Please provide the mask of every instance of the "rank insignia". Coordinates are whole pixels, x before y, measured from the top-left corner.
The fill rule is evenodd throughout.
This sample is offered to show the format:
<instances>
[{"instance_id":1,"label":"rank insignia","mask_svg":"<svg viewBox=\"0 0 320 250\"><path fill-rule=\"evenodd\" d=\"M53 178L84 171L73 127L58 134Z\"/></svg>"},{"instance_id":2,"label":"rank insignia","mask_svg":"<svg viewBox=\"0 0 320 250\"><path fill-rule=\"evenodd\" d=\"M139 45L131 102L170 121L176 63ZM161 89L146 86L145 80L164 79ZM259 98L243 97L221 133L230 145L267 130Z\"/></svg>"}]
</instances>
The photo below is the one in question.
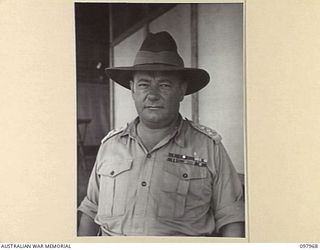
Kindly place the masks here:
<instances>
[{"instance_id":1,"label":"rank insignia","mask_svg":"<svg viewBox=\"0 0 320 250\"><path fill-rule=\"evenodd\" d=\"M191 165L201 167L207 167L207 159L199 158L200 157L195 157L184 155L177 154L171 153L168 154L168 158L167 160L174 163L182 163Z\"/></svg>"}]
</instances>

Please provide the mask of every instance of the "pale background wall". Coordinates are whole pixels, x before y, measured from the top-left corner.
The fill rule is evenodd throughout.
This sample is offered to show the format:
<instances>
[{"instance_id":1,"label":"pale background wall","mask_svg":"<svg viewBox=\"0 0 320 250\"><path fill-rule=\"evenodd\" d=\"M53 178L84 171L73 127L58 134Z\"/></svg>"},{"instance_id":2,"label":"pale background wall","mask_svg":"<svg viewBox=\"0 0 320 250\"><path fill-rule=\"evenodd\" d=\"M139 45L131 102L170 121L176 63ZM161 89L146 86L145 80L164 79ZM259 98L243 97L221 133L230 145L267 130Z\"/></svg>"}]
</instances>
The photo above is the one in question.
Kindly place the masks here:
<instances>
[{"instance_id":1,"label":"pale background wall","mask_svg":"<svg viewBox=\"0 0 320 250\"><path fill-rule=\"evenodd\" d=\"M243 79L243 17L241 4L200 4L199 7L199 67L205 68L209 73L211 77L210 84L199 93L199 119L201 124L211 127L216 130L222 135L223 142L237 170L242 173L244 172L244 164L243 103L244 84Z\"/></svg>"}]
</instances>

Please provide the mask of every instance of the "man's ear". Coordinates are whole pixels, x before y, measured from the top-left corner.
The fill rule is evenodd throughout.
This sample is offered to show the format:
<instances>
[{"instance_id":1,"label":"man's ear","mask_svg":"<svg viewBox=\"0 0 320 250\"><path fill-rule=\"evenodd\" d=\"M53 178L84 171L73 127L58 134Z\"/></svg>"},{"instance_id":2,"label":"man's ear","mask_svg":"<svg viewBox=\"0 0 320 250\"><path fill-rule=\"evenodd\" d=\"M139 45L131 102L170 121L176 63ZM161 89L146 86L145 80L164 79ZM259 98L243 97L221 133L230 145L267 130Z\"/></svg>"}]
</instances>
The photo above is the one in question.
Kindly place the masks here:
<instances>
[{"instance_id":1,"label":"man's ear","mask_svg":"<svg viewBox=\"0 0 320 250\"><path fill-rule=\"evenodd\" d=\"M183 101L187 88L187 84L184 80L182 83L181 81L181 91L180 102Z\"/></svg>"},{"instance_id":2,"label":"man's ear","mask_svg":"<svg viewBox=\"0 0 320 250\"><path fill-rule=\"evenodd\" d=\"M134 91L134 83L131 79L130 82L130 86L131 92L133 95Z\"/></svg>"}]
</instances>

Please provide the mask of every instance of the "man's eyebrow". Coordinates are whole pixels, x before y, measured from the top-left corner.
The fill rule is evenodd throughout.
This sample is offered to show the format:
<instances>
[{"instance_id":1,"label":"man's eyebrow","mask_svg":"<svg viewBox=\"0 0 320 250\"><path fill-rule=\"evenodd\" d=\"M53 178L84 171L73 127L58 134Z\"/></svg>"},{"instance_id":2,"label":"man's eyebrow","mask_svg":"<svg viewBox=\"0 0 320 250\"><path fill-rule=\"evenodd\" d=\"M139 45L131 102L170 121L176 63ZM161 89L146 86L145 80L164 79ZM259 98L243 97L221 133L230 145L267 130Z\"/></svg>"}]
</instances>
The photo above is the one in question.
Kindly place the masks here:
<instances>
[{"instance_id":1,"label":"man's eyebrow","mask_svg":"<svg viewBox=\"0 0 320 250\"><path fill-rule=\"evenodd\" d=\"M150 80L145 78L139 78L138 77L137 82L141 81L150 82Z\"/></svg>"},{"instance_id":2,"label":"man's eyebrow","mask_svg":"<svg viewBox=\"0 0 320 250\"><path fill-rule=\"evenodd\" d=\"M160 77L159 82L166 82L173 83L171 82L173 81L168 78L161 78Z\"/></svg>"},{"instance_id":3,"label":"man's eyebrow","mask_svg":"<svg viewBox=\"0 0 320 250\"><path fill-rule=\"evenodd\" d=\"M172 80L165 78L161 79L160 78L159 82L167 81L168 82L172 82Z\"/></svg>"}]
</instances>

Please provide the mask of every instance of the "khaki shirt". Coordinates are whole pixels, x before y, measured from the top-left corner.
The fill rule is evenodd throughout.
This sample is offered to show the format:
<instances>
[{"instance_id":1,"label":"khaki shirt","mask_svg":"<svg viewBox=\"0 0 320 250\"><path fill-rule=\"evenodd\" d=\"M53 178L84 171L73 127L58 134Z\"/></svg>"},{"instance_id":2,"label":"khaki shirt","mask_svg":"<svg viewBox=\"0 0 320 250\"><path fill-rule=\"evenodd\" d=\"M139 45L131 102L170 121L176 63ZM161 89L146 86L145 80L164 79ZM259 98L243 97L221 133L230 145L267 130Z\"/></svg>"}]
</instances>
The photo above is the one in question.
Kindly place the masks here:
<instances>
[{"instance_id":1,"label":"khaki shirt","mask_svg":"<svg viewBox=\"0 0 320 250\"><path fill-rule=\"evenodd\" d=\"M168 235L180 236L184 235L197 236L210 236L214 231L218 232L221 227L230 223L244 221L244 207L242 185L218 134L210 129L195 124L180 117L179 125L175 131L162 140L149 153L145 148L136 133L136 125L139 121L138 117L123 129L116 131L111 131L101 144L89 182L86 196L80 205L78 209L92 218L99 224L103 235L144 235L163 236Z\"/></svg>"}]
</instances>

